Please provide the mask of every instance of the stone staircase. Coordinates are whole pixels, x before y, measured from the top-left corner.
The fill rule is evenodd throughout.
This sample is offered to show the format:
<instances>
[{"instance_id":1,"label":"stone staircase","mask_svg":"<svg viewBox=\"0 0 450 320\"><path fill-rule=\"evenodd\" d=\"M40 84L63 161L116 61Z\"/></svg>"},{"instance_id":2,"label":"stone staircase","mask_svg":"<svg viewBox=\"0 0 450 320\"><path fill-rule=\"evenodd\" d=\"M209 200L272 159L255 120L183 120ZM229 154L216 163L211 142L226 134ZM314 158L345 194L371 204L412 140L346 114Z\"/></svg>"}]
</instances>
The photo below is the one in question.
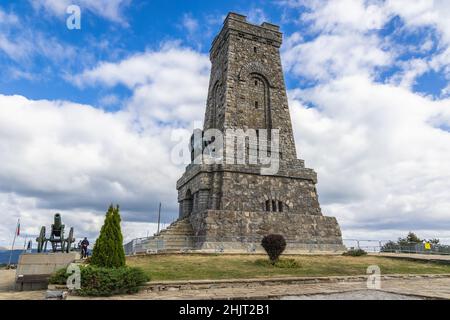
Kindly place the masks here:
<instances>
[{"instance_id":1,"label":"stone staircase","mask_svg":"<svg viewBox=\"0 0 450 320\"><path fill-rule=\"evenodd\" d=\"M170 252L171 251L179 251L193 249L194 247L194 243L193 239L194 233L191 225L188 218L183 218L175 221L165 229L161 230L158 234L156 234L148 239L143 244L143 248L145 248L147 252L158 251Z\"/></svg>"}]
</instances>

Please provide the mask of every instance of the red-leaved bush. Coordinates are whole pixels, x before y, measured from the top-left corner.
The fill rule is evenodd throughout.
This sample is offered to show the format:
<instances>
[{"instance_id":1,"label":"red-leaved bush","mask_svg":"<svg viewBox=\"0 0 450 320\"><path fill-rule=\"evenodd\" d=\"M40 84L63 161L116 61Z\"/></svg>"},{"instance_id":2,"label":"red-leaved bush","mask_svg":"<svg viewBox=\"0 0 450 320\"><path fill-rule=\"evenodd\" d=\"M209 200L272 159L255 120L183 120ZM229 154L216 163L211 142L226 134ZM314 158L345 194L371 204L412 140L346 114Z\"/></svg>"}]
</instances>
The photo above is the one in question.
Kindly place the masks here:
<instances>
[{"instance_id":1,"label":"red-leaved bush","mask_svg":"<svg viewBox=\"0 0 450 320\"><path fill-rule=\"evenodd\" d=\"M275 263L286 247L286 242L283 236L275 234L272 234L265 236L262 240L261 244L263 248L264 248L270 259L272 263Z\"/></svg>"}]
</instances>

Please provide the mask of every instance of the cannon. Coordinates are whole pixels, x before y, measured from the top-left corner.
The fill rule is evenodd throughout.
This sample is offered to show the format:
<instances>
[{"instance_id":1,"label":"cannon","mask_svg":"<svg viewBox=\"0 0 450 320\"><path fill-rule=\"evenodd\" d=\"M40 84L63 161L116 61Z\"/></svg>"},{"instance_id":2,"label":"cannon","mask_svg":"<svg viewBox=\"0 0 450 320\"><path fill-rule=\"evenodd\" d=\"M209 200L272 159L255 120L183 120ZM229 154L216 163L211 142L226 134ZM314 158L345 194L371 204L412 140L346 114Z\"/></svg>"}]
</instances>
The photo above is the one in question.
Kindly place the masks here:
<instances>
[{"instance_id":1,"label":"cannon","mask_svg":"<svg viewBox=\"0 0 450 320\"><path fill-rule=\"evenodd\" d=\"M51 231L49 239L46 236L46 227L42 225L39 236L36 240L38 245L38 252L45 252L47 249L47 245L50 241L52 248L52 252L65 252L67 253L71 251L72 243L75 243L74 232L73 227L70 228L69 233L67 238L65 238L65 226L62 222L60 213L56 213L54 216L54 222L51 226Z\"/></svg>"}]
</instances>

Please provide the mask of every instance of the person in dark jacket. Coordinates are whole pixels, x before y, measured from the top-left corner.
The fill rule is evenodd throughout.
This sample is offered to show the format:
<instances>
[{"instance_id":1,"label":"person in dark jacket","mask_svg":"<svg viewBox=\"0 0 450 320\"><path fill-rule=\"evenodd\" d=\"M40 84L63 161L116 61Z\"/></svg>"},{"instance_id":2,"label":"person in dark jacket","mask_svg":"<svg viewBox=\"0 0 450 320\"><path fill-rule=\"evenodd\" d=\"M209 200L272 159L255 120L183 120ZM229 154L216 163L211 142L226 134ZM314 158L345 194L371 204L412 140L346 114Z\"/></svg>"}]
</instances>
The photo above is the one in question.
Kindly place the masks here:
<instances>
[{"instance_id":1,"label":"person in dark jacket","mask_svg":"<svg viewBox=\"0 0 450 320\"><path fill-rule=\"evenodd\" d=\"M81 258L85 258L87 257L89 242L87 239L87 237L86 236L82 242L81 240Z\"/></svg>"}]
</instances>

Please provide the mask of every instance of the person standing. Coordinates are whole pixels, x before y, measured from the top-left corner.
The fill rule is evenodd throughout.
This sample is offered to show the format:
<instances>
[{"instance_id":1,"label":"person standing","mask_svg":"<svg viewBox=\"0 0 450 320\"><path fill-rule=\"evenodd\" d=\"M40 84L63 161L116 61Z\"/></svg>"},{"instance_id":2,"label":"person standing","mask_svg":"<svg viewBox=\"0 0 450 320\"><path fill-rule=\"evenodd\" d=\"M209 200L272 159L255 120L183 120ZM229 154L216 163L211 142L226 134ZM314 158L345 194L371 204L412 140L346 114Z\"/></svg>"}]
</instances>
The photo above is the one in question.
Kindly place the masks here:
<instances>
[{"instance_id":1,"label":"person standing","mask_svg":"<svg viewBox=\"0 0 450 320\"><path fill-rule=\"evenodd\" d=\"M89 242L86 236L81 243L81 258L83 259L87 257Z\"/></svg>"}]
</instances>

